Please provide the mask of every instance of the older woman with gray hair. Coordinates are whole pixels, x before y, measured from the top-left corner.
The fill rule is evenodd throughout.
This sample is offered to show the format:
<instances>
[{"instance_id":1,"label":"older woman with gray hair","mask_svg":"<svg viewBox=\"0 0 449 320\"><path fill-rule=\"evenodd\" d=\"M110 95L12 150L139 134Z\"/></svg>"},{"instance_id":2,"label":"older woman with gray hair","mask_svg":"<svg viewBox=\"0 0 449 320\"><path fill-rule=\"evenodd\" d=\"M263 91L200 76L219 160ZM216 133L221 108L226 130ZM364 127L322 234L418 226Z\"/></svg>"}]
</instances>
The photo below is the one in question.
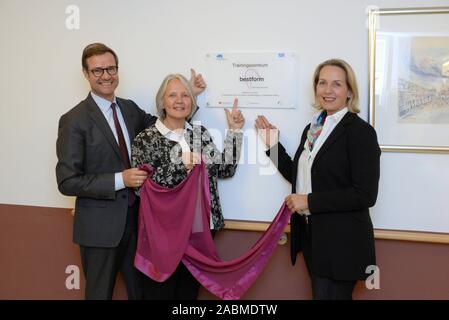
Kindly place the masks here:
<instances>
[{"instance_id":1,"label":"older woman with gray hair","mask_svg":"<svg viewBox=\"0 0 449 320\"><path fill-rule=\"evenodd\" d=\"M185 77L179 74L171 74L164 79L157 93L156 100L158 119L155 124L139 134L134 141L132 152L132 158L133 166L138 167L144 164L149 164L155 169L151 179L158 184L167 188L174 188L185 179L194 165L200 163L200 156L204 159L209 178L211 201L211 234L225 226L218 192L217 182L218 178L232 177L235 173L240 153L243 134L241 130L244 124L243 116L237 107L237 99L235 99L232 110L225 109L229 129L226 135L224 145L224 151L220 152L215 145L209 132L203 125L191 125L188 121L197 110L196 99L191 86ZM165 281L161 283L145 277L145 299L194 300L198 295L199 283L181 262L174 273Z\"/></svg>"}]
</instances>

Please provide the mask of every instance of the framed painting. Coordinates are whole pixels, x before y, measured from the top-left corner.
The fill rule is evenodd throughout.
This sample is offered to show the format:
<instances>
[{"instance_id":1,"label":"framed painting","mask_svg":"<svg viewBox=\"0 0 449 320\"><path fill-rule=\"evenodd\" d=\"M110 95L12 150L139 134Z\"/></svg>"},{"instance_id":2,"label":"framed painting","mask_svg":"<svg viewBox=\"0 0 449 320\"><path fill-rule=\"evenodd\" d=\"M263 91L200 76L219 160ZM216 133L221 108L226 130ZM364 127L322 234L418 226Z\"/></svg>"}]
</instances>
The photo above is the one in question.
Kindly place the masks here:
<instances>
[{"instance_id":1,"label":"framed painting","mask_svg":"<svg viewBox=\"0 0 449 320\"><path fill-rule=\"evenodd\" d=\"M369 121L376 130L381 150L395 152L418 152L441 153L449 152L449 29L447 21L449 21L449 7L436 7L432 8L378 9L369 11Z\"/></svg>"}]
</instances>

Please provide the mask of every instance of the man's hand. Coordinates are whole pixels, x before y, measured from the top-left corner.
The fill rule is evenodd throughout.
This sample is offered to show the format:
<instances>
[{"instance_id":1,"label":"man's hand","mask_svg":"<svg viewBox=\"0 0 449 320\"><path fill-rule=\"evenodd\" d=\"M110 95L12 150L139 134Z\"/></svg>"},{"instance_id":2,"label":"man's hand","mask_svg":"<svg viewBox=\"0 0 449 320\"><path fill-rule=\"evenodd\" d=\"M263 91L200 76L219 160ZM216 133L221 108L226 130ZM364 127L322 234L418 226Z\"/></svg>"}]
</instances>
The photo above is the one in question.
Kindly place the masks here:
<instances>
[{"instance_id":1,"label":"man's hand","mask_svg":"<svg viewBox=\"0 0 449 320\"><path fill-rule=\"evenodd\" d=\"M229 109L224 109L226 114L227 119L229 128L232 129L242 129L244 124L245 120L240 110L238 110L238 100L236 97L233 104L232 111L227 110Z\"/></svg>"},{"instance_id":2,"label":"man's hand","mask_svg":"<svg viewBox=\"0 0 449 320\"><path fill-rule=\"evenodd\" d=\"M146 171L140 170L137 168L131 168L123 171L122 174L123 180L126 187L133 188L137 188L141 186L147 177L148 175Z\"/></svg>"},{"instance_id":3,"label":"man's hand","mask_svg":"<svg viewBox=\"0 0 449 320\"><path fill-rule=\"evenodd\" d=\"M206 88L206 84L201 74L196 74L195 70L194 69L190 69L191 73L191 77L189 81L189 82L191 85L193 92L194 95L197 96L202 93L205 89Z\"/></svg>"}]
</instances>

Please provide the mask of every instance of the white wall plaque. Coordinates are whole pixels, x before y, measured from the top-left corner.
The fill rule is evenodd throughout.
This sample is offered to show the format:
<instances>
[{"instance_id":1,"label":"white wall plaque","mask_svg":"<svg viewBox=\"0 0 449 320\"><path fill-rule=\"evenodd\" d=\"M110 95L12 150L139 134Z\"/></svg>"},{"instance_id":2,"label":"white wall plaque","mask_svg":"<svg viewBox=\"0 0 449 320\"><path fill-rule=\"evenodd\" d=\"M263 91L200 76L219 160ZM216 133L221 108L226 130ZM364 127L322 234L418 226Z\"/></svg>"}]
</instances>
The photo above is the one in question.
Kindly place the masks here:
<instances>
[{"instance_id":1,"label":"white wall plaque","mask_svg":"<svg viewBox=\"0 0 449 320\"><path fill-rule=\"evenodd\" d=\"M298 71L297 54L290 52L235 53L220 53L210 53L206 55L206 80L208 85L206 101L206 106L211 107L232 107L234 98L239 98L239 107L248 108L295 108L297 104L298 80Z\"/></svg>"}]
</instances>

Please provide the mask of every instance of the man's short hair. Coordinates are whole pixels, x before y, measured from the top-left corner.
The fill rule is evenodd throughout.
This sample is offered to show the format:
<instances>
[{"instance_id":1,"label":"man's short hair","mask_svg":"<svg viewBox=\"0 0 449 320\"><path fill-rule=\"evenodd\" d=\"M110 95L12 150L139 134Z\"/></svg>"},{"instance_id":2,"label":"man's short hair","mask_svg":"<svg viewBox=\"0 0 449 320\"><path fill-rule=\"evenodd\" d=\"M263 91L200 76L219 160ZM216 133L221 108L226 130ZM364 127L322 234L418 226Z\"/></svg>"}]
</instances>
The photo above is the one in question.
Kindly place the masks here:
<instances>
[{"instance_id":1,"label":"man's short hair","mask_svg":"<svg viewBox=\"0 0 449 320\"><path fill-rule=\"evenodd\" d=\"M101 43L93 43L86 46L83 51L82 58L82 68L87 71L88 71L87 59L93 56L97 55L101 55L108 52L112 54L114 57L116 64L117 67L118 65L118 58L116 54L112 49Z\"/></svg>"}]
</instances>

